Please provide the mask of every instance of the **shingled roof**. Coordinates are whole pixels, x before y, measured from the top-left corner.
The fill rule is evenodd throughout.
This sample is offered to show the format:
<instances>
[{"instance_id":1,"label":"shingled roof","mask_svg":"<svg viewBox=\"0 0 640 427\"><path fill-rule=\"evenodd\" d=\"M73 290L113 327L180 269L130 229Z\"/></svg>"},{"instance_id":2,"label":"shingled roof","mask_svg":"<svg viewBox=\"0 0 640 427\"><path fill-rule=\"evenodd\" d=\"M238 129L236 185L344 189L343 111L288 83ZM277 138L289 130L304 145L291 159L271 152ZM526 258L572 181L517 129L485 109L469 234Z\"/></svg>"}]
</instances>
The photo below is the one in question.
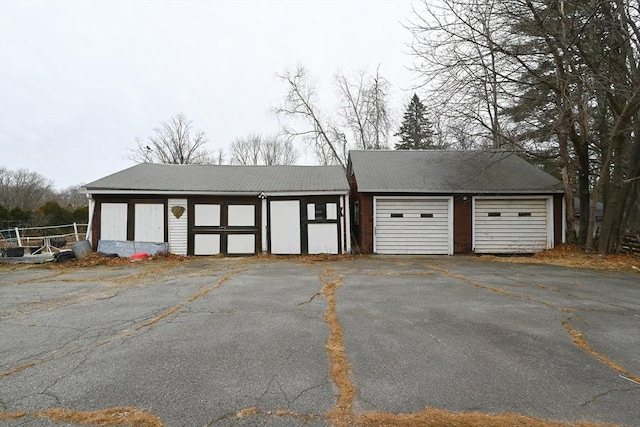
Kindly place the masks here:
<instances>
[{"instance_id":1,"label":"shingled roof","mask_svg":"<svg viewBox=\"0 0 640 427\"><path fill-rule=\"evenodd\" d=\"M224 165L183 165L142 163L84 185L85 190L89 193L98 192L102 193L135 192L149 193L154 192L162 192L216 194L247 194L287 192L327 192L348 193L349 187L343 168L339 166L246 166Z\"/></svg>"},{"instance_id":2,"label":"shingled roof","mask_svg":"<svg viewBox=\"0 0 640 427\"><path fill-rule=\"evenodd\" d=\"M369 151L350 151L350 170L355 176L359 192L435 193L563 193L562 185L560 181L514 154L509 152L501 151L406 150L367 150Z\"/></svg>"}]
</instances>

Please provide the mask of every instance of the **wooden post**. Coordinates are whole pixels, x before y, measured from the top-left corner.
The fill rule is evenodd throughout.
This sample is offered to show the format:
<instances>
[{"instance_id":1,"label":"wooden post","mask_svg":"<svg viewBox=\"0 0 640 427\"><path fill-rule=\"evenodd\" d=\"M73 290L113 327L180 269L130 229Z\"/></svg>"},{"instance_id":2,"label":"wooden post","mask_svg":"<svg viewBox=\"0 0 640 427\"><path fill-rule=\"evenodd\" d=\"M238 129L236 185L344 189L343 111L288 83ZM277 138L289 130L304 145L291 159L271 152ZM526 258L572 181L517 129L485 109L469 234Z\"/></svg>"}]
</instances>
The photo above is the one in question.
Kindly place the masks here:
<instances>
[{"instance_id":1,"label":"wooden post","mask_svg":"<svg viewBox=\"0 0 640 427\"><path fill-rule=\"evenodd\" d=\"M19 247L22 247L22 245L21 241L18 227L15 227L16 239Z\"/></svg>"}]
</instances>

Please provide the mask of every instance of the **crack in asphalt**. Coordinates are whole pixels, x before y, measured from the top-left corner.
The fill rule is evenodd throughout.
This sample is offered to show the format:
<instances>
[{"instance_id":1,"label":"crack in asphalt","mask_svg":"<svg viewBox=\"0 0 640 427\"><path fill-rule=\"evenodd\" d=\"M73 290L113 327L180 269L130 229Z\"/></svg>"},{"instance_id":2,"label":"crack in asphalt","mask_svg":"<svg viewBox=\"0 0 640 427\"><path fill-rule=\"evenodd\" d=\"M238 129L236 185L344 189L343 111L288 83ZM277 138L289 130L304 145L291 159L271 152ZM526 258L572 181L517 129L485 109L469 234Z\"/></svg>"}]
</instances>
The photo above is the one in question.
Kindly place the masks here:
<instances>
[{"instance_id":1,"label":"crack in asphalt","mask_svg":"<svg viewBox=\"0 0 640 427\"><path fill-rule=\"evenodd\" d=\"M118 339L126 338L156 324L163 319L181 310L185 307L213 290L218 288L228 280L246 270L247 269L237 269L225 274L216 281L214 285L201 289L196 293L192 295L184 301L157 315L151 318L145 318L145 321L133 329L129 328L120 330L114 333L103 340L86 344L80 344L77 348L72 348L67 351L63 351L74 343L82 339L86 332L84 329L80 329L82 333L70 339L54 349L47 352L43 352L46 356L37 358L29 362L0 373L0 379L23 371L32 367L40 365L51 361L57 359L69 356L108 344Z\"/></svg>"},{"instance_id":2,"label":"crack in asphalt","mask_svg":"<svg viewBox=\"0 0 640 427\"><path fill-rule=\"evenodd\" d=\"M624 389L618 388L614 388L598 394L594 396L580 405L582 407L584 407L590 404L594 403L601 398L610 394L617 392L626 392L637 389L639 387L629 387L631 388Z\"/></svg>"},{"instance_id":3,"label":"crack in asphalt","mask_svg":"<svg viewBox=\"0 0 640 427\"><path fill-rule=\"evenodd\" d=\"M526 301L544 305L569 315L570 316L561 323L572 339L573 343L580 349L602 363L606 366L636 382L640 382L640 376L633 374L616 362L615 362L607 356L594 350L589 344L581 333L569 324L572 319L576 318L586 324L588 323L576 314L575 310L529 296L505 290L501 288L487 285L467 278L466 276L452 272L440 266L435 265L425 264L425 267L435 270L478 288L487 290L508 297L512 297ZM579 308L576 310L589 311L589 309ZM543 290L547 285L543 285Z\"/></svg>"},{"instance_id":4,"label":"crack in asphalt","mask_svg":"<svg viewBox=\"0 0 640 427\"><path fill-rule=\"evenodd\" d=\"M477 413L456 413L429 408L413 414L392 414L380 412L376 406L358 396L361 401L376 409L372 412L356 413L353 406L358 391L351 378L353 371L346 354L344 343L344 332L337 316L336 290L344 284L344 275L329 267L318 265L313 262L304 262L320 270L319 279L323 287L308 300L298 304L298 308L310 304L318 297L324 297L327 305L323 317L329 330L329 336L324 346L329 360L329 380L303 390L292 399L287 394L276 373L271 377L262 393L256 400L256 406L246 408L234 413L227 413L213 420L207 425L211 426L231 420L233 424L251 416L253 422L260 422L266 426L270 417L289 418L295 419L305 424L312 421L322 419L339 427L356 424L364 426L385 425L391 424L407 426L417 423L421 425L445 425L440 421L435 421L435 414L445 420L460 422L455 425L468 425L461 422L475 415L488 422L497 420L493 415ZM126 338L133 334L146 333L152 326L165 319L169 323L176 319L175 314L185 310L191 311L189 304L219 287L228 280L247 269L237 269L224 275L212 286L201 289L183 302L164 309L155 316L132 323L129 329L116 331L107 339L84 347L84 358L69 372L56 380L39 393L59 400L56 395L48 391L79 368L90 358L87 350L109 343L118 338ZM312 414L302 415L288 409L302 396L317 388L326 386L331 381L337 390L335 406L324 415ZM424 265L428 268L463 281L476 287L502 295L544 305L570 315L562 324L574 339L574 343L579 346L568 322L574 319L586 322L575 314L574 310L549 302L470 280L463 276L449 271L439 266ZM286 402L286 409L267 411L261 410L259 405L268 393L281 394ZM71 421L70 414L55 419L49 410L22 414L29 417ZM585 406L611 393L629 391L638 387L633 387L626 389L612 389L594 396L580 406ZM547 425L544 421L537 420L517 414L512 414L514 418L510 421L521 420L538 422L529 425ZM149 412L142 410L141 412L153 418L151 424L139 424L151 426L162 426L160 419ZM134 408L111 408L100 412L119 413L129 411L141 411ZM394 274L398 276L433 276L433 271L424 273ZM640 379L624 370L618 372L626 374L632 382ZM88 414L64 409L59 410L77 414ZM10 413L0 412L0 421L4 413L8 417ZM0 401L0 406L6 410L6 405ZM296 351L292 351L287 358L291 358ZM19 370L23 370L38 363L34 363ZM565 425L561 423L548 423L555 425ZM96 340L103 333L97 333ZM83 346L75 352L82 351ZM262 416L266 419L255 419ZM383 273L375 275L388 275ZM576 331L577 336L582 336Z\"/></svg>"}]
</instances>

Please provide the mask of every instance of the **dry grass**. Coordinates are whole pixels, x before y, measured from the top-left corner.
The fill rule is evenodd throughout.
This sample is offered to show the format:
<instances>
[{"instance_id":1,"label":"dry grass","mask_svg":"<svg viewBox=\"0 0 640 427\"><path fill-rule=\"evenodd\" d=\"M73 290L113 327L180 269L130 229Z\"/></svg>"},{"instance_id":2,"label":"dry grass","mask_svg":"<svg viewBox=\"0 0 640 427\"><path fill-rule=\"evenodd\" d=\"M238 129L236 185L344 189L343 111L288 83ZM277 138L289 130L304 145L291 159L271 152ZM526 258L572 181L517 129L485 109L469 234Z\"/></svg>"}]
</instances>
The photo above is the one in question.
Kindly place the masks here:
<instances>
[{"instance_id":1,"label":"dry grass","mask_svg":"<svg viewBox=\"0 0 640 427\"><path fill-rule=\"evenodd\" d=\"M92 252L88 257L72 260L62 263L53 263L47 264L48 267L53 269L82 268L98 266L122 266L131 264L132 262L131 258L110 257L94 252ZM158 262L165 262L169 261L173 263L178 263L188 261L191 257L169 254L158 254L147 257L149 258L135 262L153 263Z\"/></svg>"},{"instance_id":2,"label":"dry grass","mask_svg":"<svg viewBox=\"0 0 640 427\"><path fill-rule=\"evenodd\" d=\"M218 279L214 285L203 289L193 295L186 300L174 306L157 316L146 321L134 329L137 331L155 324L161 320L173 314L182 310L187 305L207 294L213 290L218 288L227 281L245 270L236 270L225 275Z\"/></svg>"},{"instance_id":3,"label":"dry grass","mask_svg":"<svg viewBox=\"0 0 640 427\"><path fill-rule=\"evenodd\" d=\"M47 419L54 422L62 422L89 425L100 426L128 425L134 427L160 427L164 426L160 418L144 410L128 407L117 407L102 410L82 412L63 408L55 408L33 412L0 412L0 420L20 419L25 417Z\"/></svg>"},{"instance_id":4,"label":"dry grass","mask_svg":"<svg viewBox=\"0 0 640 427\"><path fill-rule=\"evenodd\" d=\"M245 408L240 411L236 414L236 417L240 419L248 417L257 415L259 413L260 409L257 407L248 407L250 408Z\"/></svg>"},{"instance_id":5,"label":"dry grass","mask_svg":"<svg viewBox=\"0 0 640 427\"><path fill-rule=\"evenodd\" d=\"M606 356L596 351L590 346L581 333L569 325L568 321L566 321L561 323L572 338L574 344L587 353L607 366L629 379L637 383L640 383L640 377L629 372L623 367Z\"/></svg>"},{"instance_id":6,"label":"dry grass","mask_svg":"<svg viewBox=\"0 0 640 427\"><path fill-rule=\"evenodd\" d=\"M344 347L344 336L343 329L337 316L335 295L337 288L343 284L343 277L330 269L325 268L319 277L323 287L319 294L324 296L327 302L327 308L324 314L324 318L329 330L329 335L325 347L329 361L330 376L337 389L337 397L335 407L325 415L325 419L340 427L352 425L353 417L353 404L355 397L356 389L350 377L351 368Z\"/></svg>"},{"instance_id":7,"label":"dry grass","mask_svg":"<svg viewBox=\"0 0 640 427\"><path fill-rule=\"evenodd\" d=\"M528 257L521 256L505 257L486 255L480 257L481 260L488 260L500 262L523 263L537 263L554 265L575 268L581 268L610 271L619 271L640 273L640 256L632 254L608 254L604 255L587 252L577 245L561 244L552 249L540 252Z\"/></svg>"},{"instance_id":8,"label":"dry grass","mask_svg":"<svg viewBox=\"0 0 640 427\"><path fill-rule=\"evenodd\" d=\"M354 424L363 427L378 427L382 426L389 427L489 427L566 427L570 426L579 427L602 427L604 425L584 422L572 423L565 423L542 420L524 415L508 413L502 414L487 414L476 412L464 412L460 413L432 408L427 408L420 412L411 414L391 414L378 412L356 415Z\"/></svg>"},{"instance_id":9,"label":"dry grass","mask_svg":"<svg viewBox=\"0 0 640 427\"><path fill-rule=\"evenodd\" d=\"M34 362L31 362L20 366L5 372L1 373L0 374L0 379L14 374L34 366L38 363Z\"/></svg>"},{"instance_id":10,"label":"dry grass","mask_svg":"<svg viewBox=\"0 0 640 427\"><path fill-rule=\"evenodd\" d=\"M327 262L342 261L347 261L362 257L361 255L349 254L322 254L300 255L279 255L267 253L261 253L249 258L250 259L265 261L297 261L303 263Z\"/></svg>"}]
</instances>

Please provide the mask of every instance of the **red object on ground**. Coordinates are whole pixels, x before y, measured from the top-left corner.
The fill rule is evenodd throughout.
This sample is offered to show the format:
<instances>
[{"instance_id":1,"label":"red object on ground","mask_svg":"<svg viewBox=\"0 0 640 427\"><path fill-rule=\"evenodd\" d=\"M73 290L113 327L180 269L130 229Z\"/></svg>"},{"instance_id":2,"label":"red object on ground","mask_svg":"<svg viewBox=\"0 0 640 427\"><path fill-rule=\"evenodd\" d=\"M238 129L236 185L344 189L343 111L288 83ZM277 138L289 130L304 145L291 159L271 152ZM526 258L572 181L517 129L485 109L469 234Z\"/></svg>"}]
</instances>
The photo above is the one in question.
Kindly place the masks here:
<instances>
[{"instance_id":1,"label":"red object on ground","mask_svg":"<svg viewBox=\"0 0 640 427\"><path fill-rule=\"evenodd\" d=\"M131 260L134 261L140 260L148 258L148 254L146 253L136 253L131 256Z\"/></svg>"}]
</instances>

